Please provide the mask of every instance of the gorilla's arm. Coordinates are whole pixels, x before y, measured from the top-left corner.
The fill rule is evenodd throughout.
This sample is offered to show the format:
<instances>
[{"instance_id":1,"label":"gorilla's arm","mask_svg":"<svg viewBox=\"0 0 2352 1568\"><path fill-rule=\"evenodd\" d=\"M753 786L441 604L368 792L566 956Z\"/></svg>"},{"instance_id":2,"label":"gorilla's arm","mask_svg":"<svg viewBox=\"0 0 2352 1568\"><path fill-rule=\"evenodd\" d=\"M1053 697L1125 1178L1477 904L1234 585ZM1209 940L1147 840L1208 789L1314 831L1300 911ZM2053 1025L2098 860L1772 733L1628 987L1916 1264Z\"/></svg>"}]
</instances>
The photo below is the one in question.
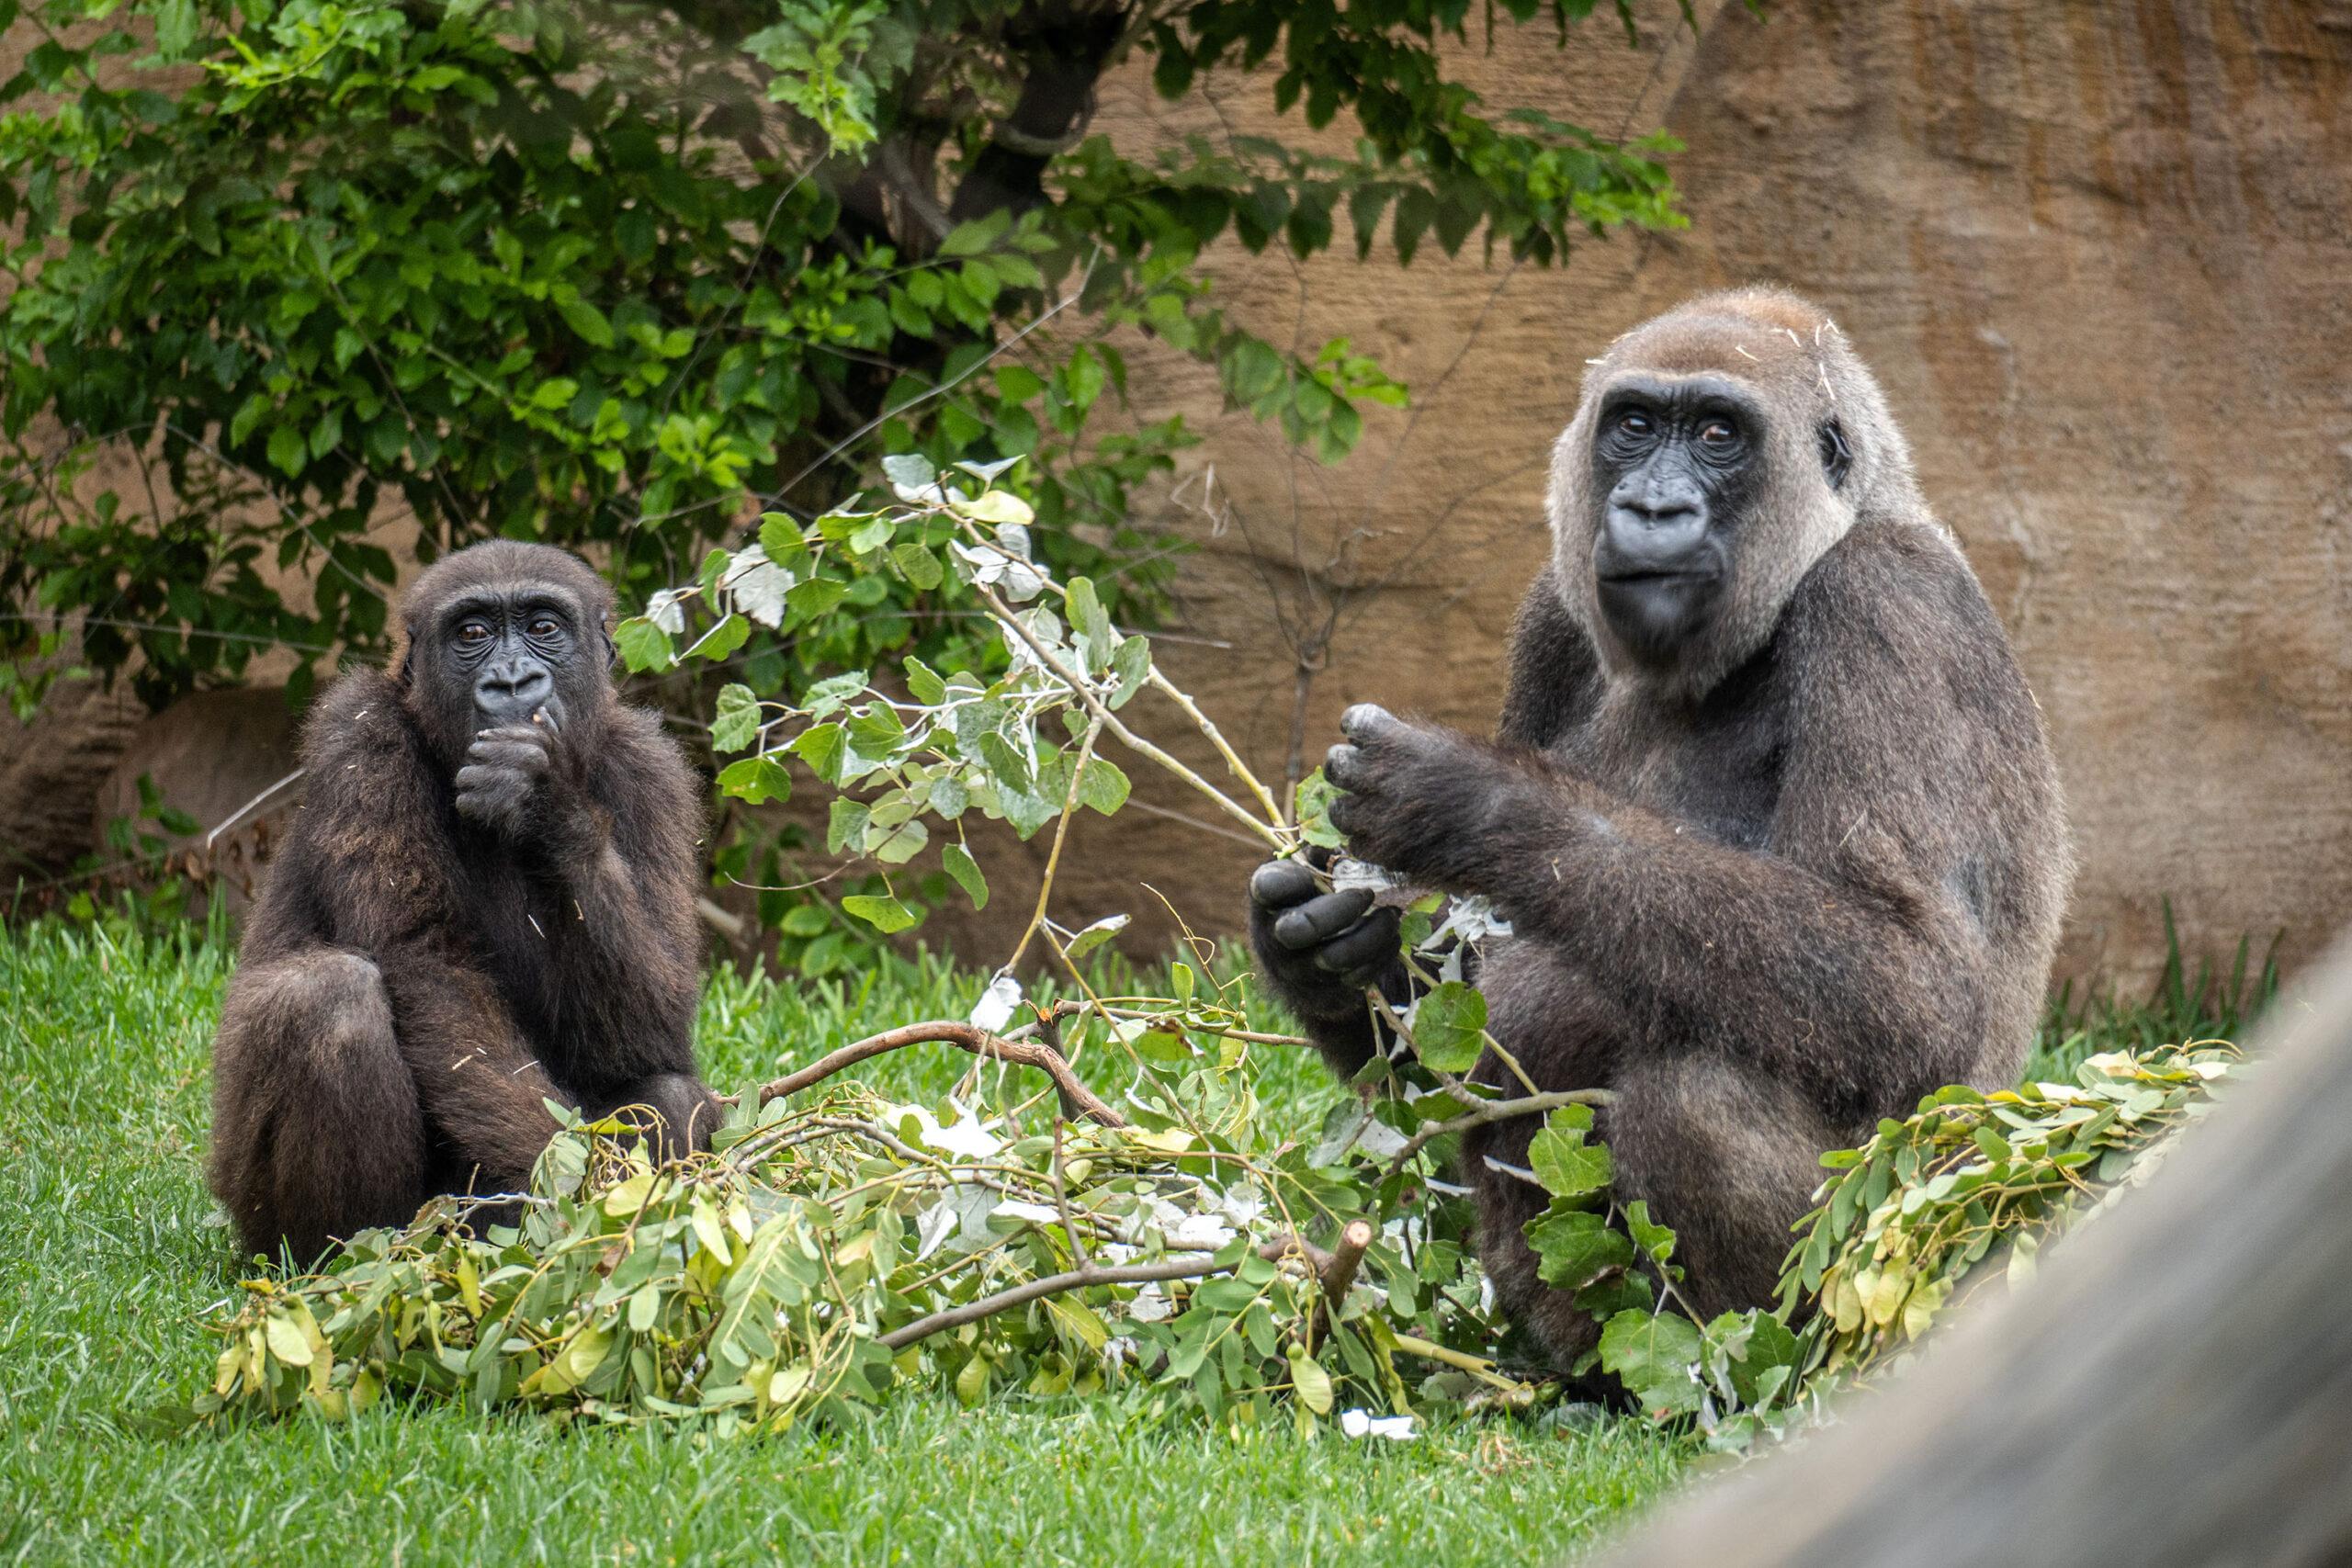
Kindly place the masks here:
<instances>
[{"instance_id":1,"label":"gorilla's arm","mask_svg":"<svg viewBox=\"0 0 2352 1568\"><path fill-rule=\"evenodd\" d=\"M1337 1075L1352 1077L1377 1047L1379 1032L1363 992L1374 987L1400 1011L1412 1000L1413 987L1398 952L1398 910L1374 908L1370 893L1319 894L1306 866L1292 860L1260 866L1250 884L1250 935L1258 964L1272 992L1298 1019ZM1586 717L1598 695L1598 665L1589 639L1566 611L1554 573L1547 568L1532 584L1514 619L1507 694L1499 723L1499 739L1514 745L1539 749Z\"/></svg>"},{"instance_id":2,"label":"gorilla's arm","mask_svg":"<svg viewBox=\"0 0 2352 1568\"><path fill-rule=\"evenodd\" d=\"M1759 851L1727 846L1673 818L1630 804L1530 752L1492 747L1371 710L1351 710L1351 747L1335 749L1330 774L1346 791L1333 816L1359 852L1418 881L1493 897L1523 938L1560 944L1595 985L1657 1026L1648 1032L1741 1055L1797 1077L1826 1105L1894 1105L1967 1074L1985 1025L1988 933L1962 898L1970 863L2003 854L2001 826L1989 813L2011 729L2034 724L2029 699L1963 568L1917 554L1898 562L1852 538L1825 558L1792 602L1781 657L1793 660L1790 753L1769 844ZM2002 867L1991 863L1979 874L1998 887Z\"/></svg>"},{"instance_id":3,"label":"gorilla's arm","mask_svg":"<svg viewBox=\"0 0 2352 1568\"><path fill-rule=\"evenodd\" d=\"M482 1188L513 1186L523 1181L553 1129L542 1099L562 1093L515 1028L496 987L470 955L454 944L459 893L446 872L452 857L432 765L389 683L371 673L349 677L324 698L311 724L305 752L311 780L301 815L246 945L249 964L315 944L363 954L379 970L402 1055L415 1079L419 1103L463 1164L479 1169Z\"/></svg>"},{"instance_id":4,"label":"gorilla's arm","mask_svg":"<svg viewBox=\"0 0 2352 1568\"><path fill-rule=\"evenodd\" d=\"M1507 745L1541 750L1589 716L1599 696L1600 684L1597 658L1589 637L1569 614L1556 573L1548 566L1534 579L1513 621L1506 698L1498 726L1498 739Z\"/></svg>"},{"instance_id":5,"label":"gorilla's arm","mask_svg":"<svg viewBox=\"0 0 2352 1568\"><path fill-rule=\"evenodd\" d=\"M519 847L533 852L558 886L560 915L572 922L571 940L553 947L547 997L560 1010L571 1048L562 1066L566 1081L599 1096L618 1093L641 1077L693 1072L692 1034L700 947L693 912L696 841L704 813L690 773L650 714L616 708L594 745L575 747L527 727L492 732L477 744L474 755L517 766L536 778L536 798L508 831Z\"/></svg>"}]
</instances>

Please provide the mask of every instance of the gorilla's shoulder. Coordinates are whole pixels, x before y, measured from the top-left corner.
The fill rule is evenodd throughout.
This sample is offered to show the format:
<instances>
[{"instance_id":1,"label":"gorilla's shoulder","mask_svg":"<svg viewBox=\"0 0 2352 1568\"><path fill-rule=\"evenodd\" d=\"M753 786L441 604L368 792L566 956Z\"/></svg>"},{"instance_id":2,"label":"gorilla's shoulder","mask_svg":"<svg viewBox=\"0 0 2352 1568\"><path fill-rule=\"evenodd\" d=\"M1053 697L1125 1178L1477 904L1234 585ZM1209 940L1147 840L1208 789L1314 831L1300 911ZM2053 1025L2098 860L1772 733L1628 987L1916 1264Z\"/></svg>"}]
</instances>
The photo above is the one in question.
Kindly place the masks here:
<instances>
[{"instance_id":1,"label":"gorilla's shoulder","mask_svg":"<svg viewBox=\"0 0 2352 1568\"><path fill-rule=\"evenodd\" d=\"M650 784L658 782L679 791L693 793L697 790L684 746L664 728L661 714L654 708L616 702L612 706L607 729L608 745L628 773Z\"/></svg>"},{"instance_id":2,"label":"gorilla's shoulder","mask_svg":"<svg viewBox=\"0 0 2352 1568\"><path fill-rule=\"evenodd\" d=\"M303 722L301 752L304 762L315 768L327 760L358 753L408 752L415 741L413 728L399 689L381 669L359 668L341 676L316 699Z\"/></svg>"},{"instance_id":3,"label":"gorilla's shoulder","mask_svg":"<svg viewBox=\"0 0 2352 1568\"><path fill-rule=\"evenodd\" d=\"M1845 639L1859 634L1903 647L1941 640L1956 631L1973 637L2003 635L1980 584L1950 533L1933 521L1920 518L1860 523L1830 547L1806 574L1792 598L1788 614L1802 637Z\"/></svg>"}]
</instances>

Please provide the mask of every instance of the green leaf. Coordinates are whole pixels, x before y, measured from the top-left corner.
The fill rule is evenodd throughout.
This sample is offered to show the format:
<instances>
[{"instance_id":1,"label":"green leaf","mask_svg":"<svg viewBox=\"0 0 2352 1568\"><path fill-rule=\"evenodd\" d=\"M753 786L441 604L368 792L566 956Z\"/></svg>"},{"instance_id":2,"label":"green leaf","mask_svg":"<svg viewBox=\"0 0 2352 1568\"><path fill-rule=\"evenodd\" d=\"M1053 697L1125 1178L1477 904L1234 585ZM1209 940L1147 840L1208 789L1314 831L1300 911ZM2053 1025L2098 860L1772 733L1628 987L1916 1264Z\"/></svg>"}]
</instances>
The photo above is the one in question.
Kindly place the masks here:
<instances>
[{"instance_id":1,"label":"green leaf","mask_svg":"<svg viewBox=\"0 0 2352 1568\"><path fill-rule=\"evenodd\" d=\"M842 771L847 753L846 732L841 725L827 723L811 727L791 740L790 750L801 759L820 779L829 784L842 784Z\"/></svg>"},{"instance_id":2,"label":"green leaf","mask_svg":"<svg viewBox=\"0 0 2352 1568\"><path fill-rule=\"evenodd\" d=\"M721 793L753 806L789 799L791 793L790 778L784 768L768 755L738 760L718 773L717 782Z\"/></svg>"},{"instance_id":3,"label":"green leaf","mask_svg":"<svg viewBox=\"0 0 2352 1568\"><path fill-rule=\"evenodd\" d=\"M1091 756L1080 779L1078 792L1080 802L1104 816L1114 815L1125 804L1131 791L1130 780L1116 765L1102 756Z\"/></svg>"},{"instance_id":4,"label":"green leaf","mask_svg":"<svg viewBox=\"0 0 2352 1568\"><path fill-rule=\"evenodd\" d=\"M693 646L694 655L706 661L715 662L729 657L744 646L750 637L751 622L744 615L730 613Z\"/></svg>"},{"instance_id":5,"label":"green leaf","mask_svg":"<svg viewBox=\"0 0 2352 1568\"><path fill-rule=\"evenodd\" d=\"M1456 1076L1471 1070L1483 1050L1488 1004L1476 988L1461 981L1442 982L1420 999L1413 1015L1411 1030L1416 1055L1432 1070Z\"/></svg>"},{"instance_id":6,"label":"green leaf","mask_svg":"<svg viewBox=\"0 0 2352 1568\"><path fill-rule=\"evenodd\" d=\"M631 671L665 671L675 663L674 648L668 634L648 618L639 616L622 621L616 628L615 640L616 649L626 667Z\"/></svg>"},{"instance_id":7,"label":"green leaf","mask_svg":"<svg viewBox=\"0 0 2352 1568\"><path fill-rule=\"evenodd\" d=\"M873 925L885 934L893 934L915 925L921 917L894 897L854 895L842 898L841 905L843 911Z\"/></svg>"},{"instance_id":8,"label":"green leaf","mask_svg":"<svg viewBox=\"0 0 2352 1568\"><path fill-rule=\"evenodd\" d=\"M714 749L722 752L740 750L750 745L758 734L762 711L759 700L750 688L738 682L723 686L717 696L710 739Z\"/></svg>"},{"instance_id":9,"label":"green leaf","mask_svg":"<svg viewBox=\"0 0 2352 1568\"><path fill-rule=\"evenodd\" d=\"M269 461L289 478L299 475L309 460L309 450L301 434L288 423L281 423L272 431L266 448Z\"/></svg>"},{"instance_id":10,"label":"green leaf","mask_svg":"<svg viewBox=\"0 0 2352 1568\"><path fill-rule=\"evenodd\" d=\"M597 348L611 348L616 341L611 322L598 309L585 300L576 298L559 306L560 312L568 326L582 338Z\"/></svg>"},{"instance_id":11,"label":"green leaf","mask_svg":"<svg viewBox=\"0 0 2352 1568\"><path fill-rule=\"evenodd\" d=\"M903 542L893 547L891 553L893 559L912 586L927 592L939 587L945 575L936 554L918 543Z\"/></svg>"},{"instance_id":12,"label":"green leaf","mask_svg":"<svg viewBox=\"0 0 2352 1568\"><path fill-rule=\"evenodd\" d=\"M831 611L847 596L850 587L848 582L831 578L814 578L792 587L785 596L797 623L813 620Z\"/></svg>"},{"instance_id":13,"label":"green leaf","mask_svg":"<svg viewBox=\"0 0 2352 1568\"><path fill-rule=\"evenodd\" d=\"M1752 1310L1744 1314L1725 1314L1709 1330L1736 1346L1729 1366L1731 1382L1743 1404L1752 1409L1763 1404L1795 1375L1801 1348L1791 1328L1767 1311ZM1724 1333L1726 1318L1737 1325L1738 1338ZM1784 1376L1776 1381L1770 1377L1775 1369L1784 1370Z\"/></svg>"},{"instance_id":14,"label":"green leaf","mask_svg":"<svg viewBox=\"0 0 2352 1568\"><path fill-rule=\"evenodd\" d=\"M1338 849L1345 847L1346 840L1329 821L1329 808L1340 793L1325 776L1319 765L1302 779L1295 792L1295 819L1306 842L1317 847Z\"/></svg>"},{"instance_id":15,"label":"green leaf","mask_svg":"<svg viewBox=\"0 0 2352 1568\"><path fill-rule=\"evenodd\" d=\"M1576 1289L1590 1284L1606 1274L1629 1269L1635 1254L1633 1242L1624 1234L1607 1226L1603 1214L1571 1207L1566 1201L1555 1199L1544 1213L1525 1225L1524 1234L1538 1258L1540 1277L1545 1284L1557 1288Z\"/></svg>"},{"instance_id":16,"label":"green leaf","mask_svg":"<svg viewBox=\"0 0 2352 1568\"><path fill-rule=\"evenodd\" d=\"M843 796L835 798L830 806L827 848L829 852L840 853L854 840L861 840L871 813L864 804Z\"/></svg>"},{"instance_id":17,"label":"green leaf","mask_svg":"<svg viewBox=\"0 0 2352 1568\"><path fill-rule=\"evenodd\" d=\"M1586 1143L1586 1130L1591 1126L1592 1113L1589 1107L1572 1105L1553 1111L1544 1128L1531 1140L1528 1163L1542 1185L1556 1198L1580 1198L1608 1188L1612 1177L1611 1156L1605 1145Z\"/></svg>"},{"instance_id":18,"label":"green leaf","mask_svg":"<svg viewBox=\"0 0 2352 1568\"><path fill-rule=\"evenodd\" d=\"M1669 1261L1676 1245L1676 1235L1670 1228L1651 1220L1646 1201L1635 1200L1625 1206L1627 1228L1635 1245L1655 1261L1662 1265Z\"/></svg>"},{"instance_id":19,"label":"green leaf","mask_svg":"<svg viewBox=\"0 0 2352 1568\"><path fill-rule=\"evenodd\" d=\"M1069 957L1076 959L1092 951L1125 929L1130 922L1130 917L1123 913L1095 921L1072 935L1064 948Z\"/></svg>"},{"instance_id":20,"label":"green leaf","mask_svg":"<svg viewBox=\"0 0 2352 1568\"><path fill-rule=\"evenodd\" d=\"M1702 1337L1698 1325L1676 1312L1657 1314L1626 1310L1614 1315L1603 1329L1600 1348L1601 1368L1614 1375L1654 1416L1696 1410L1702 1391L1687 1370L1701 1359Z\"/></svg>"},{"instance_id":21,"label":"green leaf","mask_svg":"<svg viewBox=\"0 0 2352 1568\"><path fill-rule=\"evenodd\" d=\"M1330 1374L1295 1340L1288 1348L1287 1357L1290 1368L1292 1383L1303 1404L1318 1416L1329 1415L1334 1401L1334 1388Z\"/></svg>"},{"instance_id":22,"label":"green leaf","mask_svg":"<svg viewBox=\"0 0 2352 1568\"><path fill-rule=\"evenodd\" d=\"M925 824L919 818L910 818L890 829L888 835L872 847L870 852L886 864L900 864L910 859L927 844L929 836Z\"/></svg>"},{"instance_id":23,"label":"green leaf","mask_svg":"<svg viewBox=\"0 0 2352 1568\"><path fill-rule=\"evenodd\" d=\"M989 887L976 860L962 842L951 842L943 849L943 866L967 895L975 909L985 909L989 897Z\"/></svg>"}]
</instances>

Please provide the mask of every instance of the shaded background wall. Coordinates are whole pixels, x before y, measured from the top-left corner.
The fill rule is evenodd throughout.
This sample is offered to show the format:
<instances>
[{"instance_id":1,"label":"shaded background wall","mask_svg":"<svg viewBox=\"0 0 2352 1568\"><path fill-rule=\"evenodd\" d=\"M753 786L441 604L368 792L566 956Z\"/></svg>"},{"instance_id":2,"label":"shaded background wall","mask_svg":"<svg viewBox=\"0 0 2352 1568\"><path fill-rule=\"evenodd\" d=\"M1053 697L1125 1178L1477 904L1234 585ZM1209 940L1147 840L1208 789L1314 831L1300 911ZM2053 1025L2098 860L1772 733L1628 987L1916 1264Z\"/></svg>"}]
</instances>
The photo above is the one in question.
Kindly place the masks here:
<instances>
[{"instance_id":1,"label":"shaded background wall","mask_svg":"<svg viewBox=\"0 0 2352 1568\"><path fill-rule=\"evenodd\" d=\"M1372 414L1358 455L1327 470L1220 406L1208 371L1138 343L1132 375L1139 418L1182 410L1207 436L1158 502L1160 522L1195 543L1165 660L1255 762L1274 774L1319 756L1345 704L1363 699L1483 729L1498 706L1508 618L1546 549L1540 501L1547 446L1573 407L1583 361L1624 328L1700 289L1759 279L1789 284L1828 306L1879 375L1915 446L1927 494L1963 545L2012 636L2052 729L2082 863L2061 973L2138 987L2162 960L2161 898L2173 899L2192 953L2283 931L2290 964L2352 918L2352 3L2062 5L2050 0L1852 0L1847 4L1700 6L1697 36L1657 23L1638 52L1598 21L1558 52L1543 27L1503 31L1463 64L1493 105L1532 104L1605 130L1666 126L1689 145L1672 162L1692 227L1581 248L1565 274L1425 251L1414 266L1229 252L1218 269L1227 306L1268 336L1350 337L1415 389L1411 411ZM0 731L0 839L48 853L119 810L141 767L208 821L284 773L283 733L257 716L272 695L225 700L257 716L145 719L102 694L61 693L31 738ZM1176 926L1141 880L1203 931L1232 927L1253 849L1166 817L1133 812L1079 829L1061 879L1070 918L1131 908L1140 949L1164 942ZM1272 115L1263 84L1229 80L1170 105L1133 69L1105 84L1096 124L1132 150L1177 135L1302 134ZM1001 856L989 917L942 917L927 932L979 960L998 951L1022 878ZM1146 807L1193 814L1133 768Z\"/></svg>"}]
</instances>

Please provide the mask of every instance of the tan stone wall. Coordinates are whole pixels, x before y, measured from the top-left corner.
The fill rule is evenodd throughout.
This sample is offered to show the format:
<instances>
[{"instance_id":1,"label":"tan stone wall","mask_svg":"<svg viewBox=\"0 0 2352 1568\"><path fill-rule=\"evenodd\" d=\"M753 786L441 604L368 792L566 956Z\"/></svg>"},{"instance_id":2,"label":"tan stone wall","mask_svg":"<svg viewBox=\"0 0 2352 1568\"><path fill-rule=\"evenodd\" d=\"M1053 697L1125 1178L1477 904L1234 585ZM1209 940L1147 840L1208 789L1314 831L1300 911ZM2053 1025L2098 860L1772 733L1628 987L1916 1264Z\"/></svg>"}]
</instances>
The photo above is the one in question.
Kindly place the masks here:
<instances>
[{"instance_id":1,"label":"tan stone wall","mask_svg":"<svg viewBox=\"0 0 2352 1568\"><path fill-rule=\"evenodd\" d=\"M1338 469L1298 459L1241 415L1223 415L1206 370L1138 344L1133 363L1138 416L1182 410L1207 436L1157 510L1196 542L1170 662L1258 764L1283 769L1300 682L1295 648L1340 607L1303 705L1309 761L1359 698L1483 728L1499 703L1504 628L1543 553L1542 464L1589 355L1623 329L1698 289L1761 278L1788 284L1827 304L1875 367L1914 442L1928 493L1982 574L2052 723L2083 862L2063 969L2137 987L2161 959L2160 898L2172 897L2192 953L2284 930L2290 962L2352 919L2352 390L2341 362L2352 345L2352 3L2064 5L2057 0L1781 0L1760 23L1737 6L1702 6L1699 37L1657 29L1638 54L1597 23L1558 53L1539 26L1464 52L1463 68L1496 107L1527 102L1610 130L1667 126L1689 144L1674 163L1693 227L1581 248L1565 273L1425 253L1415 266L1220 254L1220 293L1256 329L1311 345L1345 333L1416 389L1410 413L1372 413L1363 449ZM1132 813L1077 833L1063 882L1071 919L1131 908L1144 947L1174 931L1143 881L1205 931L1235 923L1251 849L1165 818ZM1171 106L1133 70L1105 85L1098 124L1135 151L1182 133L1298 133L1269 114L1262 85L1230 81ZM976 961L1001 952L1024 908L1016 852L1004 857L989 912L933 926ZM1146 805L1197 814L1134 768Z\"/></svg>"},{"instance_id":2,"label":"tan stone wall","mask_svg":"<svg viewBox=\"0 0 2352 1568\"><path fill-rule=\"evenodd\" d=\"M1220 268L1231 306L1263 332L1353 335L1416 387L1413 414L1376 418L1363 451L1336 471L1289 459L1273 438L1228 415L1190 460L1182 498L1230 504L1220 534L1196 510L1169 509L1203 547L1184 575L1190 629L1230 648L1177 647L1174 661L1255 759L1281 765L1295 668L1273 609L1299 604L1299 574L1352 539L1335 581L1394 583L1345 612L1307 705L1311 758L1348 702L1366 698L1466 725L1489 725L1499 699L1504 627L1522 585L1543 558L1542 456L1574 403L1582 361L1621 330L1699 289L1758 279L1786 283L1828 305L1878 372L1917 448L1927 494L1961 539L2008 626L2054 733L2082 863L2062 969L2141 985L2162 957L2160 899L2172 897L2192 953L2284 930L2290 961L2352 918L2352 5L2064 5L2047 0L1850 2L1703 11L1702 33L1634 57L1598 26L1556 54L1540 28L1503 34L1468 70L1493 104L1526 102L1605 128L1665 125L1689 144L1673 165L1693 222L1688 232L1584 248L1564 274L1425 255L1414 267L1229 256ZM1251 852L1154 825L1092 863L1131 863L1138 840L1157 840L1169 860L1150 879L1197 920L1230 922ZM1170 131L1278 131L1257 93L1228 83L1220 106L1160 104L1132 79L1105 96L1104 120L1134 145ZM1216 407L1205 373L1157 355L1137 366L1148 412Z\"/></svg>"}]
</instances>

